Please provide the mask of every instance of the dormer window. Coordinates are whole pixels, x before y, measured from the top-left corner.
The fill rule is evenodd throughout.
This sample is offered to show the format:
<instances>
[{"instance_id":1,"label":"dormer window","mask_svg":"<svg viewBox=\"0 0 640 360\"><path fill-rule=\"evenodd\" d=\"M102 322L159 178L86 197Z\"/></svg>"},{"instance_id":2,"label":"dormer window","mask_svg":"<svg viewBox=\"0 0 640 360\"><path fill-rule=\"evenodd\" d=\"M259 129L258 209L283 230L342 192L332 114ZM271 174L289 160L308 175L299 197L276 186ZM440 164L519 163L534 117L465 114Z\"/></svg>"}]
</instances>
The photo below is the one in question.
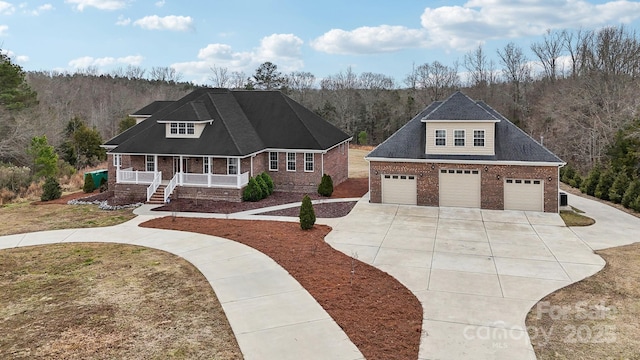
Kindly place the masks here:
<instances>
[{"instance_id":1,"label":"dormer window","mask_svg":"<svg viewBox=\"0 0 640 360\"><path fill-rule=\"evenodd\" d=\"M455 130L454 133L454 146L458 146L463 147L465 146L465 130Z\"/></svg>"},{"instance_id":2,"label":"dormer window","mask_svg":"<svg viewBox=\"0 0 640 360\"><path fill-rule=\"evenodd\" d=\"M157 122L165 124L166 128L166 136L173 138L198 138L208 124L212 124L213 120L205 121L172 121L160 120Z\"/></svg>"},{"instance_id":3,"label":"dormer window","mask_svg":"<svg viewBox=\"0 0 640 360\"><path fill-rule=\"evenodd\" d=\"M195 134L195 126L193 123L177 122L173 122L171 123L170 124L170 134L175 135L184 135L186 134L191 135Z\"/></svg>"},{"instance_id":4,"label":"dormer window","mask_svg":"<svg viewBox=\"0 0 640 360\"><path fill-rule=\"evenodd\" d=\"M446 130L435 130L435 145L438 146L446 146Z\"/></svg>"}]
</instances>

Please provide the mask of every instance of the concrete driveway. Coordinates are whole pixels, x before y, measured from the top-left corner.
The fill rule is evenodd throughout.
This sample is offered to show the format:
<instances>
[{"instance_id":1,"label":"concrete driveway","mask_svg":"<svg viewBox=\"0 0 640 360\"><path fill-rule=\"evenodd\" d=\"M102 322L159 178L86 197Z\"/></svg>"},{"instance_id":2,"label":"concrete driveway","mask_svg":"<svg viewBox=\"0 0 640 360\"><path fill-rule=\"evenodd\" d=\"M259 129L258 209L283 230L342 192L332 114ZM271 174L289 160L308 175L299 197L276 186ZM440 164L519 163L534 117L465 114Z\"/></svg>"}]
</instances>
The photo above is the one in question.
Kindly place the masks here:
<instances>
[{"instance_id":1,"label":"concrete driveway","mask_svg":"<svg viewBox=\"0 0 640 360\"><path fill-rule=\"evenodd\" d=\"M598 220L598 226L577 230L566 228L558 214L515 211L500 211L458 208L440 208L369 204L366 198L360 201L349 215L333 225L334 229L325 239L335 248L379 268L395 277L414 293L422 303L424 312L420 359L536 359L524 322L527 313L542 297L560 288L594 274L604 266L604 260L593 252L588 243L596 244L598 248L616 246L631 242L629 230L640 231L640 220L628 215L619 223L622 212L589 200L571 197L570 201ZM605 231L615 225L628 234L615 241L609 241ZM578 234L590 238L586 243Z\"/></svg>"}]
</instances>

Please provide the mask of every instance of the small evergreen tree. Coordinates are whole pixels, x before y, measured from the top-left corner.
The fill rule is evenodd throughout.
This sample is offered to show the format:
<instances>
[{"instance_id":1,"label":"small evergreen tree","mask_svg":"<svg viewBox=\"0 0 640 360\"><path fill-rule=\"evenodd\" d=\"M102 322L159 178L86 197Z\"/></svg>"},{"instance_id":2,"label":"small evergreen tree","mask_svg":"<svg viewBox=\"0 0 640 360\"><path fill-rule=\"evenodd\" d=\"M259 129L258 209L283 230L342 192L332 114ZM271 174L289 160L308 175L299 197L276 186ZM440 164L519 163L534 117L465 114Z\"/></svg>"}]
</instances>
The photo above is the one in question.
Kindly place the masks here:
<instances>
[{"instance_id":1,"label":"small evergreen tree","mask_svg":"<svg viewBox=\"0 0 640 360\"><path fill-rule=\"evenodd\" d=\"M576 174L576 172L574 168L569 165L560 168L560 177L562 182L566 184L570 184L571 180L573 180Z\"/></svg>"},{"instance_id":2,"label":"small evergreen tree","mask_svg":"<svg viewBox=\"0 0 640 360\"><path fill-rule=\"evenodd\" d=\"M332 179L329 175L325 174L324 174L318 187L318 193L322 196L328 197L332 195L333 191L333 184Z\"/></svg>"},{"instance_id":3,"label":"small evergreen tree","mask_svg":"<svg viewBox=\"0 0 640 360\"><path fill-rule=\"evenodd\" d=\"M316 219L315 213L310 199L308 195L305 195L302 202L299 215L300 225L303 230L307 230L312 228L315 223Z\"/></svg>"},{"instance_id":4,"label":"small evergreen tree","mask_svg":"<svg viewBox=\"0 0 640 360\"><path fill-rule=\"evenodd\" d=\"M96 187L92 176L88 173L86 174L85 175L83 188L83 192L88 193L90 193L94 191Z\"/></svg>"},{"instance_id":5,"label":"small evergreen tree","mask_svg":"<svg viewBox=\"0 0 640 360\"><path fill-rule=\"evenodd\" d=\"M629 178L625 169L619 172L614 181L609 191L609 198L611 202L617 203L621 203L623 197L625 192L629 186Z\"/></svg>"},{"instance_id":6,"label":"small evergreen tree","mask_svg":"<svg viewBox=\"0 0 640 360\"><path fill-rule=\"evenodd\" d=\"M598 184L601 172L600 168L597 166L592 169L582 183L580 189L582 192L592 196L594 196L597 185Z\"/></svg>"},{"instance_id":7,"label":"small evergreen tree","mask_svg":"<svg viewBox=\"0 0 640 360\"><path fill-rule=\"evenodd\" d=\"M261 190L261 198L265 198L270 194L269 191L268 186L264 180L262 176L259 175L255 177L256 182L260 188Z\"/></svg>"},{"instance_id":8,"label":"small evergreen tree","mask_svg":"<svg viewBox=\"0 0 640 360\"><path fill-rule=\"evenodd\" d=\"M358 144L361 145L367 145L368 139L367 140L367 135L366 131L360 131L358 134Z\"/></svg>"},{"instance_id":9,"label":"small evergreen tree","mask_svg":"<svg viewBox=\"0 0 640 360\"><path fill-rule=\"evenodd\" d=\"M615 179L614 173L612 169L609 169L602 173L597 184L594 195L599 198L603 200L609 200L609 191L612 186Z\"/></svg>"},{"instance_id":10,"label":"small evergreen tree","mask_svg":"<svg viewBox=\"0 0 640 360\"><path fill-rule=\"evenodd\" d=\"M259 176L261 176L267 185L269 193L270 196L273 193L274 189L274 184L272 179L270 175L266 172L262 172Z\"/></svg>"},{"instance_id":11,"label":"small evergreen tree","mask_svg":"<svg viewBox=\"0 0 640 360\"><path fill-rule=\"evenodd\" d=\"M569 181L568 185L575 188L580 188L583 181L583 179L580 175L580 174L576 172L573 178Z\"/></svg>"},{"instance_id":12,"label":"small evergreen tree","mask_svg":"<svg viewBox=\"0 0 640 360\"><path fill-rule=\"evenodd\" d=\"M101 178L100 184L99 188L101 193L107 191L108 189L108 183L106 179L105 178Z\"/></svg>"},{"instance_id":13,"label":"small evergreen tree","mask_svg":"<svg viewBox=\"0 0 640 360\"><path fill-rule=\"evenodd\" d=\"M626 207L629 208L631 207L631 203L639 196L640 196L640 179L636 179L632 181L631 181L624 194L621 201L621 204Z\"/></svg>"},{"instance_id":14,"label":"small evergreen tree","mask_svg":"<svg viewBox=\"0 0 640 360\"><path fill-rule=\"evenodd\" d=\"M43 186L43 192L41 196L41 201L48 201L57 199L61 197L62 191L58 181L53 177L47 177Z\"/></svg>"},{"instance_id":15,"label":"small evergreen tree","mask_svg":"<svg viewBox=\"0 0 640 360\"><path fill-rule=\"evenodd\" d=\"M640 212L640 195L639 195L631 202L629 208L637 212Z\"/></svg>"},{"instance_id":16,"label":"small evergreen tree","mask_svg":"<svg viewBox=\"0 0 640 360\"><path fill-rule=\"evenodd\" d=\"M256 181L255 178L251 177L248 183L243 192L243 200L246 201L250 201L254 202L258 201L263 198L262 194L262 190Z\"/></svg>"}]
</instances>

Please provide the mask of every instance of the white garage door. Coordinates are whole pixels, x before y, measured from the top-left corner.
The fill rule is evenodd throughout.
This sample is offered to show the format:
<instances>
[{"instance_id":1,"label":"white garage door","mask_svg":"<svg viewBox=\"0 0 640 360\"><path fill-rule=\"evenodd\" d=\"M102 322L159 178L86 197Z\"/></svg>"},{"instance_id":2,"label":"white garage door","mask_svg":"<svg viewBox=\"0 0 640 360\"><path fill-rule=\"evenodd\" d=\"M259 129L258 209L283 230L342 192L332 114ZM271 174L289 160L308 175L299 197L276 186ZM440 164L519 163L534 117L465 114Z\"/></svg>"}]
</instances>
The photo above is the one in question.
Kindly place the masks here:
<instances>
[{"instance_id":1,"label":"white garage door","mask_svg":"<svg viewBox=\"0 0 640 360\"><path fill-rule=\"evenodd\" d=\"M506 179L504 186L504 210L511 210L536 211L544 211L544 188L543 181L539 180L523 179Z\"/></svg>"},{"instance_id":2,"label":"white garage door","mask_svg":"<svg viewBox=\"0 0 640 360\"><path fill-rule=\"evenodd\" d=\"M480 186L481 182L479 170L447 169L441 169L439 179L439 202L440 206L477 208L481 207L481 195Z\"/></svg>"},{"instance_id":3,"label":"white garage door","mask_svg":"<svg viewBox=\"0 0 640 360\"><path fill-rule=\"evenodd\" d=\"M417 187L416 176L412 175L382 175L382 202L389 204L396 204L417 205Z\"/></svg>"}]
</instances>

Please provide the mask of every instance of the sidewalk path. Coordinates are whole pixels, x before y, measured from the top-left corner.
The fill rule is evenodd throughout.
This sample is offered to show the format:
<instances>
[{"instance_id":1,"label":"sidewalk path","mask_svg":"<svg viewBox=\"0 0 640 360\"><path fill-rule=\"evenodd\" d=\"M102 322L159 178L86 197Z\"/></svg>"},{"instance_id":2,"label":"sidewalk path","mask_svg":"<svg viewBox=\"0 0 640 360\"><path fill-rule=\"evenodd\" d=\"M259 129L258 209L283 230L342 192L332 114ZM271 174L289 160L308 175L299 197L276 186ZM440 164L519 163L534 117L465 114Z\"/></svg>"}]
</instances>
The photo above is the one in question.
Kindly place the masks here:
<instances>
[{"instance_id":1,"label":"sidewalk path","mask_svg":"<svg viewBox=\"0 0 640 360\"><path fill-rule=\"evenodd\" d=\"M245 360L262 359L346 359L365 359L343 331L317 302L293 277L269 257L245 245L223 238L187 232L173 231L137 227L141 223L164 213L154 213L155 216L141 215L123 224L105 228L69 229L12 235L0 237L0 249L44 244L80 242L97 242L120 243L144 246L169 252L188 260L201 271L213 288L224 310L235 335Z\"/></svg>"}]
</instances>

